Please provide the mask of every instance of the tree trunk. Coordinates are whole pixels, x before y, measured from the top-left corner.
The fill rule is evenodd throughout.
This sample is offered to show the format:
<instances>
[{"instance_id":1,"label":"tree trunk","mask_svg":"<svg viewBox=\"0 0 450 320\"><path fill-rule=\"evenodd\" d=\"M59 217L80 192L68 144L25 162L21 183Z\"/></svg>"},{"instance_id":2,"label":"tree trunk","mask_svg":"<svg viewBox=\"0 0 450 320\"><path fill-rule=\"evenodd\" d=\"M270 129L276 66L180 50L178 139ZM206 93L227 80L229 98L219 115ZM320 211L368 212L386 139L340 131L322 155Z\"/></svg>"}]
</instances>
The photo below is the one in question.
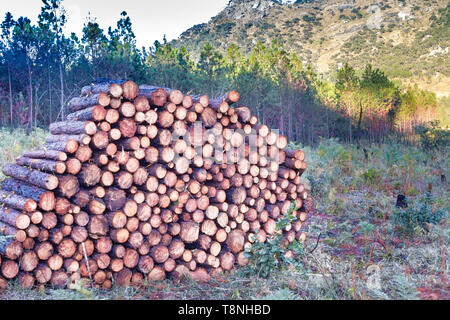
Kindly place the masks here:
<instances>
[{"instance_id":1,"label":"tree trunk","mask_svg":"<svg viewBox=\"0 0 450 320\"><path fill-rule=\"evenodd\" d=\"M361 100L360 102L360 109L358 121L357 133L358 135L357 140L358 138L358 144L360 140L362 135L362 124L363 108Z\"/></svg>"},{"instance_id":2,"label":"tree trunk","mask_svg":"<svg viewBox=\"0 0 450 320\"><path fill-rule=\"evenodd\" d=\"M56 176L34 170L30 170L20 166L11 164L8 164L3 167L3 171L5 175L15 178L21 181L26 182L44 189L53 190L57 188L59 182Z\"/></svg>"},{"instance_id":3,"label":"tree trunk","mask_svg":"<svg viewBox=\"0 0 450 320\"><path fill-rule=\"evenodd\" d=\"M52 211L55 207L55 198L54 193L38 187L13 179L6 179L2 182L1 186L3 190L13 192L23 197L31 199L37 202L42 210L47 211Z\"/></svg>"},{"instance_id":4,"label":"tree trunk","mask_svg":"<svg viewBox=\"0 0 450 320\"><path fill-rule=\"evenodd\" d=\"M65 112L64 97L65 99L64 92L64 82L63 67L62 63L63 62L59 63L59 73L61 92L60 101L60 105L61 119L65 119Z\"/></svg>"},{"instance_id":5,"label":"tree trunk","mask_svg":"<svg viewBox=\"0 0 450 320\"><path fill-rule=\"evenodd\" d=\"M27 59L28 63L27 68L28 66L28 76L29 84L28 83L29 90L29 103L28 118L28 122L27 133L29 134L31 132L33 123L33 91L32 78L30 62L28 58Z\"/></svg>"},{"instance_id":6,"label":"tree trunk","mask_svg":"<svg viewBox=\"0 0 450 320\"><path fill-rule=\"evenodd\" d=\"M8 79L9 93L10 111L10 123L11 127L13 127L14 121L13 103L12 92L11 72L10 67L11 69L11 67L9 63L8 64Z\"/></svg>"},{"instance_id":7,"label":"tree trunk","mask_svg":"<svg viewBox=\"0 0 450 320\"><path fill-rule=\"evenodd\" d=\"M25 157L41 159L47 159L57 161L66 161L67 159L67 153L56 150L45 150L41 149L41 150L32 151L28 151L24 153Z\"/></svg>"},{"instance_id":8,"label":"tree trunk","mask_svg":"<svg viewBox=\"0 0 450 320\"><path fill-rule=\"evenodd\" d=\"M53 122L52 121L52 100L51 83L51 75L50 62L48 62L48 84L49 102L49 123Z\"/></svg>"},{"instance_id":9,"label":"tree trunk","mask_svg":"<svg viewBox=\"0 0 450 320\"><path fill-rule=\"evenodd\" d=\"M17 158L16 163L21 166L25 166L42 171L51 172L49 173L63 174L66 170L66 166L64 162L58 162L50 160L36 159L34 159L26 157L22 157L18 159Z\"/></svg>"}]
</instances>

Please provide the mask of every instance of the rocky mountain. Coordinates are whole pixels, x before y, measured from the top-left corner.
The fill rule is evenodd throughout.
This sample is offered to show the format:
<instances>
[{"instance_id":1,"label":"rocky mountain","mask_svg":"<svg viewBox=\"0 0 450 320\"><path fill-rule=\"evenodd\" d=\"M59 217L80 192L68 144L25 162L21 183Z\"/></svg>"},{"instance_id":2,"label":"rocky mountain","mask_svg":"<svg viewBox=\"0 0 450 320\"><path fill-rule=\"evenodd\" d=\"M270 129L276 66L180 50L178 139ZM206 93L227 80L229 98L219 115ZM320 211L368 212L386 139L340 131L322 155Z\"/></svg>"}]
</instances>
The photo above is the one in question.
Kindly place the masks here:
<instances>
[{"instance_id":1,"label":"rocky mountain","mask_svg":"<svg viewBox=\"0 0 450 320\"><path fill-rule=\"evenodd\" d=\"M173 45L179 47L183 45L191 52L194 59L198 59L201 49L207 42L223 51L232 43L237 44L244 53L249 53L254 45L260 41L268 45L275 37L289 50L296 51L306 64L311 63L319 74L327 78L333 78L339 66L346 62L360 69L369 63L382 69L391 77L405 83L418 83L421 87L434 91L439 96L450 95L450 2L446 0L316 0L299 0L288 3L272 0L230 0L228 6L206 24L197 25L184 32L178 39L173 41Z\"/></svg>"}]
</instances>

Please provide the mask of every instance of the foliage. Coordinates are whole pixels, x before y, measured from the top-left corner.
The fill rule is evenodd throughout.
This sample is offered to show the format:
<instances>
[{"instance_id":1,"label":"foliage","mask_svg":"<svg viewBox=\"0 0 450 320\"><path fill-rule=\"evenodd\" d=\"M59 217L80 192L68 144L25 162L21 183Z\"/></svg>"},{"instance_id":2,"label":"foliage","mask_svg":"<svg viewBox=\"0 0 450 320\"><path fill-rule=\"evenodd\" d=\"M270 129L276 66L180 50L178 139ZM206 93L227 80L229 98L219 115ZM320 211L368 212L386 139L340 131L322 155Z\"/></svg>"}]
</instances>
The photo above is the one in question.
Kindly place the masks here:
<instances>
[{"instance_id":1,"label":"foliage","mask_svg":"<svg viewBox=\"0 0 450 320\"><path fill-rule=\"evenodd\" d=\"M384 137L389 134L392 123L393 116L397 111L398 105L401 100L400 92L393 82L388 79L384 72L377 68L373 68L369 63L362 72L362 76L358 78L356 70L346 63L338 72L336 86L336 94L338 98L338 103L349 118L349 140L352 141L355 132L353 128L356 124L356 138L359 140L364 136L371 141Z\"/></svg>"},{"instance_id":2,"label":"foliage","mask_svg":"<svg viewBox=\"0 0 450 320\"><path fill-rule=\"evenodd\" d=\"M442 130L439 125L439 121L434 121L421 125L415 127L415 132L419 135L421 144L424 149L429 150L437 149L448 146L449 142L450 134L448 130Z\"/></svg>"},{"instance_id":3,"label":"foliage","mask_svg":"<svg viewBox=\"0 0 450 320\"><path fill-rule=\"evenodd\" d=\"M438 114L437 118L440 123L442 129L446 129L449 130L450 128L450 94L449 96L443 97L440 98L439 103L438 110Z\"/></svg>"},{"instance_id":4,"label":"foliage","mask_svg":"<svg viewBox=\"0 0 450 320\"><path fill-rule=\"evenodd\" d=\"M444 218L448 216L449 207L445 208L437 208L433 195L429 191L416 202L412 204L410 203L407 208L399 209L395 210L392 218L394 223L407 232L411 233L417 230L422 231L429 231L428 224L439 224Z\"/></svg>"},{"instance_id":5,"label":"foliage","mask_svg":"<svg viewBox=\"0 0 450 320\"><path fill-rule=\"evenodd\" d=\"M378 170L372 167L369 167L362 175L362 176L365 182L369 184L375 184L379 182L381 177L381 172Z\"/></svg>"},{"instance_id":6,"label":"foliage","mask_svg":"<svg viewBox=\"0 0 450 320\"><path fill-rule=\"evenodd\" d=\"M375 228L376 227L372 224L366 221L361 221L358 225L358 226L364 235L367 235L373 232Z\"/></svg>"},{"instance_id":7,"label":"foliage","mask_svg":"<svg viewBox=\"0 0 450 320\"><path fill-rule=\"evenodd\" d=\"M246 250L245 254L249 261L247 272L251 274L255 274L263 278L267 278L275 271L289 266L293 266L298 269L302 269L302 264L299 260L305 253L302 243L295 240L287 245L284 240L283 231L287 225L296 222L297 218L291 214L298 209L293 203L287 214L278 219L277 224L277 231L273 237L269 238L264 242L261 242L256 238L251 248ZM287 254L288 252L293 253L292 257Z\"/></svg>"}]
</instances>

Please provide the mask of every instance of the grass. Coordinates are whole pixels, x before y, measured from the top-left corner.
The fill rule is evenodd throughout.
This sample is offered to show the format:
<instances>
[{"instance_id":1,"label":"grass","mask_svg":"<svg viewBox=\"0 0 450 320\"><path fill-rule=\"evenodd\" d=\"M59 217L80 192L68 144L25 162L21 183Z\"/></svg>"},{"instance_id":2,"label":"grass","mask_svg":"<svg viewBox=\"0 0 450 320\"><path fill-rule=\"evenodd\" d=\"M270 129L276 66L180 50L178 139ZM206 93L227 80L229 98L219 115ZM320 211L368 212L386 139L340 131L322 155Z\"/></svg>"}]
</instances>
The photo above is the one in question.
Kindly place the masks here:
<instances>
[{"instance_id":1,"label":"grass","mask_svg":"<svg viewBox=\"0 0 450 320\"><path fill-rule=\"evenodd\" d=\"M0 169L4 164L13 162L16 158L21 156L25 151L34 149L43 143L48 133L42 129L34 129L29 136L24 129L17 129L13 130L6 128L0 128ZM0 181L4 179L4 174L0 171Z\"/></svg>"},{"instance_id":2,"label":"grass","mask_svg":"<svg viewBox=\"0 0 450 320\"><path fill-rule=\"evenodd\" d=\"M450 225L448 216L437 225L428 225L429 232L419 229L407 232L394 223L392 217L395 211L396 196L400 193L405 195L411 207L415 206L431 185L434 199L432 210L449 208L449 184L441 181L441 175L449 176L448 149L434 152L426 152L420 148L396 144L372 145L359 148L332 139L323 141L316 147L305 147L308 169L303 176L315 200L315 208L306 225L306 231L309 237L305 245L307 252L301 260L302 270L290 267L274 272L266 279L250 276L242 269L216 278L207 284L200 284L187 279L172 281L168 280L139 287L121 288L114 287L110 292L81 286L68 290L23 290L14 280L1 295L0 299L164 299L273 299L277 300L318 299L450 299L449 266ZM20 131L10 134L3 129L0 156L2 162L10 161L24 150L36 145L46 135L40 130L29 139Z\"/></svg>"}]
</instances>

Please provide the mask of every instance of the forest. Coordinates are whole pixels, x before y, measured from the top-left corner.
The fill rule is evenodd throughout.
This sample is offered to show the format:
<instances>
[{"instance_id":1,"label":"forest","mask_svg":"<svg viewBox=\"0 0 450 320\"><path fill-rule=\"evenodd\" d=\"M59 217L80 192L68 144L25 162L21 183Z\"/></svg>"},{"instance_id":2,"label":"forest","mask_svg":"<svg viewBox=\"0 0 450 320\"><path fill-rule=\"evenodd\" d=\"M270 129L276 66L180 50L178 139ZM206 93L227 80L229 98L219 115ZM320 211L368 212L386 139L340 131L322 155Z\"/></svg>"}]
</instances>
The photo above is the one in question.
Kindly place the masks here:
<instances>
[{"instance_id":1,"label":"forest","mask_svg":"<svg viewBox=\"0 0 450 320\"><path fill-rule=\"evenodd\" d=\"M208 43L203 47L199 61L193 61L185 47L173 48L165 39L162 43L157 41L150 48L137 48L132 22L126 11L122 12L116 26L102 31L94 16L87 17L81 38L72 33L69 37L63 31L67 20L62 0L45 0L37 21L34 25L28 17L14 17L8 12L1 25L0 74L0 126L28 128L43 127L67 115L67 102L75 96L81 87L101 78L116 79L133 79L138 82L205 93L215 98L227 90L236 89L246 98L241 102L247 104L262 122L277 128L291 140L313 145L323 138L337 137L352 143L362 139L372 142L384 142L390 139L412 142L417 141L421 132L432 132L440 136L429 143L442 142L445 131L439 130L443 125L439 125L439 102L434 94L414 86L404 87L388 78L385 73L369 64L362 70L356 70L346 64L336 71L335 82L321 78L310 65L304 65L300 57L294 52L287 52L276 39L270 44L257 43L248 57L243 55L236 44L230 44L225 53L221 53Z\"/></svg>"}]
</instances>

